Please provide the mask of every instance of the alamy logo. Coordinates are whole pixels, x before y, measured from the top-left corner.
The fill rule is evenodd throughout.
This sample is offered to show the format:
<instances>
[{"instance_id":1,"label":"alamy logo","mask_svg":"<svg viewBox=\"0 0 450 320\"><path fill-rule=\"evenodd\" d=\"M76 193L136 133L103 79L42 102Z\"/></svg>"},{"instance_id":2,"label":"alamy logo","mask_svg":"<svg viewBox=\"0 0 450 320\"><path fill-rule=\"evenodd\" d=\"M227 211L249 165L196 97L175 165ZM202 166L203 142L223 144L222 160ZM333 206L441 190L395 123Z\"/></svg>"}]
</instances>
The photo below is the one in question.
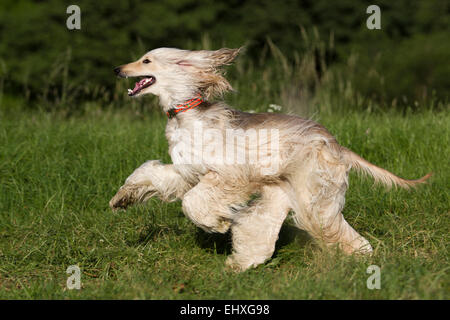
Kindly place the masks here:
<instances>
[{"instance_id":1,"label":"alamy logo","mask_svg":"<svg viewBox=\"0 0 450 320\"><path fill-rule=\"evenodd\" d=\"M371 6L367 7L366 13L371 15L367 18L366 23L367 28L371 30L376 29L381 29L381 11L379 6L375 5L369 5Z\"/></svg>"},{"instance_id":2,"label":"alamy logo","mask_svg":"<svg viewBox=\"0 0 450 320\"><path fill-rule=\"evenodd\" d=\"M381 271L379 266L375 265L371 265L367 268L366 272L367 274L371 274L372 275L368 277L367 282L367 288L370 290L377 289L381 289Z\"/></svg>"},{"instance_id":3,"label":"alamy logo","mask_svg":"<svg viewBox=\"0 0 450 320\"><path fill-rule=\"evenodd\" d=\"M227 165L257 165L263 175L270 175L276 173L279 169L280 160L279 129L249 129L244 131L243 129L226 129L225 133L221 130L213 128L203 128L201 121L195 121L193 130L183 129L177 129L172 136L172 140L176 142L170 152L173 163L178 165L183 164Z\"/></svg>"},{"instance_id":4,"label":"alamy logo","mask_svg":"<svg viewBox=\"0 0 450 320\"><path fill-rule=\"evenodd\" d=\"M66 284L68 289L70 290L75 289L80 290L81 288L81 272L80 268L76 265L71 265L66 269L66 273L70 275L67 280Z\"/></svg>"},{"instance_id":5,"label":"alamy logo","mask_svg":"<svg viewBox=\"0 0 450 320\"><path fill-rule=\"evenodd\" d=\"M68 14L72 14L67 18L66 23L66 25L69 30L75 30L73 29L80 30L81 28L81 10L79 6L75 5L71 5L67 7L66 12Z\"/></svg>"}]
</instances>

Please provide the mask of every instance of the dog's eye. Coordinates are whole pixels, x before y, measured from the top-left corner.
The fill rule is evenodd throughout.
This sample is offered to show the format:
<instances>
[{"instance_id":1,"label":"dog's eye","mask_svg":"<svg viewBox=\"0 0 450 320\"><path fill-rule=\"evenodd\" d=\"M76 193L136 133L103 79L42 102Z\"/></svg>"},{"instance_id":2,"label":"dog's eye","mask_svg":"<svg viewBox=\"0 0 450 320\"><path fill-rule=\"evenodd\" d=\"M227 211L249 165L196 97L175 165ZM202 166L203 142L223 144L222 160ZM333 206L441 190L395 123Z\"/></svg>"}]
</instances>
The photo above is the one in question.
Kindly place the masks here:
<instances>
[{"instance_id":1,"label":"dog's eye","mask_svg":"<svg viewBox=\"0 0 450 320\"><path fill-rule=\"evenodd\" d=\"M151 62L149 59L146 59L142 61L144 62L142 63L147 64Z\"/></svg>"}]
</instances>

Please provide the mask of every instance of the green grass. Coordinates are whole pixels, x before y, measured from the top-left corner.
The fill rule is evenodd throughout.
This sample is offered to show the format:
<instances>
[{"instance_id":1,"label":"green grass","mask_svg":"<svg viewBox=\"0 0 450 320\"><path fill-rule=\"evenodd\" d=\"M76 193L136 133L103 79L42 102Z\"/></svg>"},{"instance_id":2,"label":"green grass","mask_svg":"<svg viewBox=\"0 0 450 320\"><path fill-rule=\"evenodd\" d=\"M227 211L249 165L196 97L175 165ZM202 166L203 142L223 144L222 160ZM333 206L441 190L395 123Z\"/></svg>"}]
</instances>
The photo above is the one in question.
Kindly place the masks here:
<instances>
[{"instance_id":1,"label":"green grass","mask_svg":"<svg viewBox=\"0 0 450 320\"><path fill-rule=\"evenodd\" d=\"M230 235L209 235L200 230L184 217L179 203L163 203L156 199L124 212L112 213L107 203L125 179L135 168L148 159L169 161L164 133L165 118L156 111L144 116L123 110L91 112L87 114L65 118L55 113L10 110L5 107L0 113L0 298L7 299L94 299L355 299L449 299L449 247L450 112L433 113L429 111L405 116L396 113L376 114L348 112L319 113L315 118L328 127L341 143L373 162L406 178L417 178L432 170L434 174L431 183L412 191L398 190L386 191L369 180L352 174L344 213L350 224L371 242L376 252L369 258L349 257L322 251L288 220L282 229L274 258L263 265L238 275L224 268L224 262L230 251ZM82 271L82 290L66 290L66 269L69 265L79 265ZM366 268L373 263L381 267L381 290L368 290Z\"/></svg>"}]
</instances>

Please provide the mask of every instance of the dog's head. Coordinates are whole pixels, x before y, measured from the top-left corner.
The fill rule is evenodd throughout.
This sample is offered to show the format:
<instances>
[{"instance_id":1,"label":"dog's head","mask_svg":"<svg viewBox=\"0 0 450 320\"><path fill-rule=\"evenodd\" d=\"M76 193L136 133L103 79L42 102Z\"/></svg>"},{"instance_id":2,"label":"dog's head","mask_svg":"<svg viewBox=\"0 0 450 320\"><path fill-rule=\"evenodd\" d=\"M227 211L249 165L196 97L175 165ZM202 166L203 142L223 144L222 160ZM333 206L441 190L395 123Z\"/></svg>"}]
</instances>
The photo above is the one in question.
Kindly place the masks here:
<instances>
[{"instance_id":1,"label":"dog's head","mask_svg":"<svg viewBox=\"0 0 450 320\"><path fill-rule=\"evenodd\" d=\"M168 106L175 103L181 103L193 97L198 94L202 94L207 100L220 95L233 88L222 75L220 67L230 64L236 57L241 49L232 49L224 48L214 51L205 50L195 51L184 50L172 48L159 48L148 52L137 61L117 67L113 70L119 77L139 77L140 79L135 85L134 89L128 89L128 95L135 97L147 94L153 94L159 96L163 105Z\"/></svg>"}]
</instances>

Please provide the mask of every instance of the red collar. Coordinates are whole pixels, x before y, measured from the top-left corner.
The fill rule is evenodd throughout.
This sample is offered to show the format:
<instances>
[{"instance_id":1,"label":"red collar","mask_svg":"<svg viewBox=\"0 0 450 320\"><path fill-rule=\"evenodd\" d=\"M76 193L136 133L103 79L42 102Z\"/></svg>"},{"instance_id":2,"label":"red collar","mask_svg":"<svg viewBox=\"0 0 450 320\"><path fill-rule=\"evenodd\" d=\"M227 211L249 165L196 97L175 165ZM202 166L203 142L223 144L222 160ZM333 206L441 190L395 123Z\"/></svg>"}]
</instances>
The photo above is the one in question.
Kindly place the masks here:
<instances>
[{"instance_id":1,"label":"red collar","mask_svg":"<svg viewBox=\"0 0 450 320\"><path fill-rule=\"evenodd\" d=\"M189 100L182 104L177 105L176 107L169 109L166 113L169 119L173 118L174 117L180 112L184 112L200 105L205 101L201 99L201 95L198 95L198 97Z\"/></svg>"}]
</instances>

